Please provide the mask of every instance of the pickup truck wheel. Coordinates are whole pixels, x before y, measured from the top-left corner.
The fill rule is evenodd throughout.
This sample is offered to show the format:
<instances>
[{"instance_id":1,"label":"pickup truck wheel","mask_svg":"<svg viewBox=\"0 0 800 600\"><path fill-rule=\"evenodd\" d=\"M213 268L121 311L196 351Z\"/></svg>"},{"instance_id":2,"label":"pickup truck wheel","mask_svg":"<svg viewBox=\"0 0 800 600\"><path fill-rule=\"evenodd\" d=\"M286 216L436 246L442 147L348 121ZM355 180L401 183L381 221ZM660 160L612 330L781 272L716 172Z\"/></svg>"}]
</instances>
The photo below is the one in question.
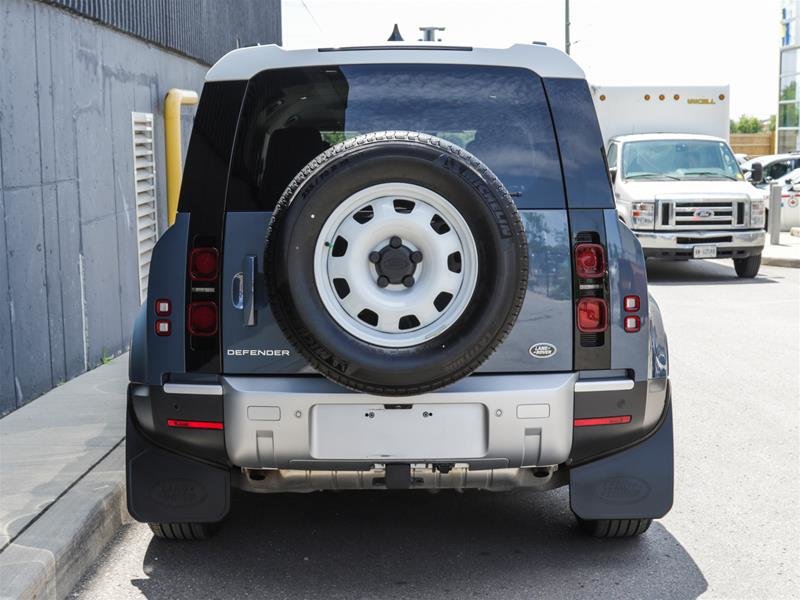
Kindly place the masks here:
<instances>
[{"instance_id":1,"label":"pickup truck wheel","mask_svg":"<svg viewBox=\"0 0 800 600\"><path fill-rule=\"evenodd\" d=\"M211 529L209 524L205 523L147 523L156 538L171 540L204 540L211 536Z\"/></svg>"},{"instance_id":2,"label":"pickup truck wheel","mask_svg":"<svg viewBox=\"0 0 800 600\"><path fill-rule=\"evenodd\" d=\"M586 520L578 518L578 521L583 531L591 536L599 538L616 538L631 537L640 535L646 531L652 523L652 519L618 519Z\"/></svg>"},{"instance_id":3,"label":"pickup truck wheel","mask_svg":"<svg viewBox=\"0 0 800 600\"><path fill-rule=\"evenodd\" d=\"M274 212L267 236L265 259L267 291L273 314L289 342L324 376L354 390L382 395L412 395L434 390L468 375L487 359L513 327L527 289L528 263L527 240L518 212L507 190L487 167L468 152L440 138L413 132L376 132L339 143L309 163L286 189Z\"/></svg>"},{"instance_id":4,"label":"pickup truck wheel","mask_svg":"<svg viewBox=\"0 0 800 600\"><path fill-rule=\"evenodd\" d=\"M761 262L761 254L739 259L733 259L734 267L738 277L743 278L754 278L757 274L759 270Z\"/></svg>"}]
</instances>

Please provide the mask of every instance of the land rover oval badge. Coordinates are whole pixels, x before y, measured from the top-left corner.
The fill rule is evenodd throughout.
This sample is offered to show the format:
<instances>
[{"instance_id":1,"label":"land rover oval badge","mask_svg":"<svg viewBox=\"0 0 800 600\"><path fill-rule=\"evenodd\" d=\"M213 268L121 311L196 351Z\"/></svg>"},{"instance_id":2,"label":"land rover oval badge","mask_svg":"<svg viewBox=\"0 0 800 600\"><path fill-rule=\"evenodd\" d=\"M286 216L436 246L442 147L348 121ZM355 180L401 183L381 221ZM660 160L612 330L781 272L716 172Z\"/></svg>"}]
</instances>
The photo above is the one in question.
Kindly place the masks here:
<instances>
[{"instance_id":1,"label":"land rover oval badge","mask_svg":"<svg viewBox=\"0 0 800 600\"><path fill-rule=\"evenodd\" d=\"M547 343L538 343L533 345L529 349L529 353L532 357L542 359L549 358L553 356L557 353L557 348L553 344Z\"/></svg>"}]
</instances>

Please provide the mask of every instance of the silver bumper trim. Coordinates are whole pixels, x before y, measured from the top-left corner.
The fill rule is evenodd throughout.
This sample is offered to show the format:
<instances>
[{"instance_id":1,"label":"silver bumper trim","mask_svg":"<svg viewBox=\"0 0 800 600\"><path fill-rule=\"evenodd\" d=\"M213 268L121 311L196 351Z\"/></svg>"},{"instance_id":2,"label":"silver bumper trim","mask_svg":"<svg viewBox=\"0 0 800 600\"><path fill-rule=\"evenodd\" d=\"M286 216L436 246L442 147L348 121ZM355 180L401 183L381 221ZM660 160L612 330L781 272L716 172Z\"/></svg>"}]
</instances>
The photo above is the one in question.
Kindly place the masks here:
<instances>
[{"instance_id":1,"label":"silver bumper trim","mask_svg":"<svg viewBox=\"0 0 800 600\"><path fill-rule=\"evenodd\" d=\"M436 392L411 397L389 398L354 392L319 377L223 377L225 433L226 448L231 462L236 466L255 469L346 470L367 470L387 462L406 462L419 464L450 463L468 464L471 469L517 468L561 464L568 458L572 443L575 373L477 376L467 378ZM480 405L485 429L482 435L486 442L474 456L449 456L446 438L458 433L449 430L450 421L442 421L441 443L424 427L409 427L407 419L397 419L398 427L384 430L390 438L385 446L392 449L388 455L353 458L351 441L348 437L360 424L353 421L352 429L344 422L337 422L335 431L342 431L341 456L337 456L336 436L327 435L324 455L314 456L314 436L319 429L318 415L325 412L311 409L324 405L361 406L361 415L353 411L353 419L364 419L372 410L391 420L389 405L426 405L430 414L430 405ZM272 421L252 419L252 407L274 407L279 419ZM427 430L425 444L418 443L413 437ZM427 447L432 456L416 456L419 447ZM331 421L324 423L330 433Z\"/></svg>"},{"instance_id":2,"label":"silver bumper trim","mask_svg":"<svg viewBox=\"0 0 800 600\"><path fill-rule=\"evenodd\" d=\"M622 379L618 378L612 379L600 379L580 380L575 383L575 393L590 392L620 391L631 390L634 386L634 381L626 378Z\"/></svg>"},{"instance_id":3,"label":"silver bumper trim","mask_svg":"<svg viewBox=\"0 0 800 600\"><path fill-rule=\"evenodd\" d=\"M167 383L163 385L163 391L168 394L206 395L223 395L223 386L216 384L191 384Z\"/></svg>"},{"instance_id":4,"label":"silver bumper trim","mask_svg":"<svg viewBox=\"0 0 800 600\"><path fill-rule=\"evenodd\" d=\"M694 246L703 244L703 239L713 239L723 237L731 237L731 242L708 242L719 248L747 248L765 245L765 230L720 230L702 231L698 230L662 231L656 232L633 230L643 249L680 249L691 250ZM680 244L676 241L680 238L693 238L698 241L687 244Z\"/></svg>"}]
</instances>

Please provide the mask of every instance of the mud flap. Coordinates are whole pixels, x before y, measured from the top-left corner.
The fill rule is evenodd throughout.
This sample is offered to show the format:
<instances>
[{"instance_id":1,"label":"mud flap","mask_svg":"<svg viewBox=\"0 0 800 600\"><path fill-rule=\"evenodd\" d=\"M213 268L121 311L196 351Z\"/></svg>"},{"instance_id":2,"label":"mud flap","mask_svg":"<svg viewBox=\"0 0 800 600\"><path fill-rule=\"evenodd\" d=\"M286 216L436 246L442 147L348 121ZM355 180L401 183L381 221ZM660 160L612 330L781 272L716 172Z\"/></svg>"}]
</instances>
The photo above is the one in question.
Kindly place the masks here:
<instances>
[{"instance_id":1,"label":"mud flap","mask_svg":"<svg viewBox=\"0 0 800 600\"><path fill-rule=\"evenodd\" d=\"M136 426L129 407L128 411L126 433L126 479L128 511L139 522L176 523L208 523L220 521L228 513L230 493L230 475L228 470L184 457L156 446L143 437Z\"/></svg>"},{"instance_id":2,"label":"mud flap","mask_svg":"<svg viewBox=\"0 0 800 600\"><path fill-rule=\"evenodd\" d=\"M572 511L579 517L586 520L611 519L661 518L671 509L673 498L673 434L671 401L668 403L667 412L657 431L641 443L615 454L575 468L570 470L570 500Z\"/></svg>"}]
</instances>

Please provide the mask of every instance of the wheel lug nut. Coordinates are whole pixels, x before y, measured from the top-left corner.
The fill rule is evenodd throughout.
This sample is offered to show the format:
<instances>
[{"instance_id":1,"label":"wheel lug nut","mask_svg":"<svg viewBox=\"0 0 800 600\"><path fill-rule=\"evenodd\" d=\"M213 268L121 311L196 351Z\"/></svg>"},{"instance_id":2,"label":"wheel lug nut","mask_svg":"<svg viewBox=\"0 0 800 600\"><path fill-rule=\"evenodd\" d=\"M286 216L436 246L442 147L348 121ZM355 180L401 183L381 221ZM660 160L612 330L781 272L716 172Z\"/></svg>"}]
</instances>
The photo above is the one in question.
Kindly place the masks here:
<instances>
[{"instance_id":1,"label":"wheel lug nut","mask_svg":"<svg viewBox=\"0 0 800 600\"><path fill-rule=\"evenodd\" d=\"M377 281L377 285L382 288L384 288L389 285L389 281L388 277L382 275L378 277Z\"/></svg>"},{"instance_id":2,"label":"wheel lug nut","mask_svg":"<svg viewBox=\"0 0 800 600\"><path fill-rule=\"evenodd\" d=\"M396 249L401 247L402 245L402 241L400 237L398 236L393 236L390 240L390 245L391 247Z\"/></svg>"},{"instance_id":3,"label":"wheel lug nut","mask_svg":"<svg viewBox=\"0 0 800 600\"><path fill-rule=\"evenodd\" d=\"M381 256L379 252L375 251L371 251L373 252L370 252L368 257L370 262L376 264L380 261Z\"/></svg>"},{"instance_id":4,"label":"wheel lug nut","mask_svg":"<svg viewBox=\"0 0 800 600\"><path fill-rule=\"evenodd\" d=\"M402 282L405 287L409 288L413 286L415 282L414 277L409 275L408 275L403 278Z\"/></svg>"},{"instance_id":5,"label":"wheel lug nut","mask_svg":"<svg viewBox=\"0 0 800 600\"><path fill-rule=\"evenodd\" d=\"M423 258L422 252L418 251L413 251L410 256L410 260L415 264L417 264L421 262Z\"/></svg>"}]
</instances>

